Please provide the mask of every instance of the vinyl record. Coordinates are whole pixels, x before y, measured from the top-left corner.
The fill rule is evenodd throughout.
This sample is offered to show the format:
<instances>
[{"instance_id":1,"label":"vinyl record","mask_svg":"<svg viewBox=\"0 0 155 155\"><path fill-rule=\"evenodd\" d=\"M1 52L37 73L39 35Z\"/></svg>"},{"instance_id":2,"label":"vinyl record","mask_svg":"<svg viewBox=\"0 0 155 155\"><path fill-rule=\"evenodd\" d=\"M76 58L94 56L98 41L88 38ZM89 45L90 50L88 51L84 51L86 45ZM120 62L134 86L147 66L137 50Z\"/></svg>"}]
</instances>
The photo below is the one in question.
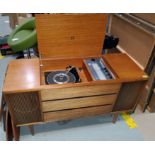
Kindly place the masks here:
<instances>
[{"instance_id":1,"label":"vinyl record","mask_svg":"<svg viewBox=\"0 0 155 155\"><path fill-rule=\"evenodd\" d=\"M71 83L75 83L76 81L76 77L71 73L70 72L66 73L66 71L52 71L54 72L50 72L46 73L45 77L46 79L46 83L49 84L60 84Z\"/></svg>"}]
</instances>

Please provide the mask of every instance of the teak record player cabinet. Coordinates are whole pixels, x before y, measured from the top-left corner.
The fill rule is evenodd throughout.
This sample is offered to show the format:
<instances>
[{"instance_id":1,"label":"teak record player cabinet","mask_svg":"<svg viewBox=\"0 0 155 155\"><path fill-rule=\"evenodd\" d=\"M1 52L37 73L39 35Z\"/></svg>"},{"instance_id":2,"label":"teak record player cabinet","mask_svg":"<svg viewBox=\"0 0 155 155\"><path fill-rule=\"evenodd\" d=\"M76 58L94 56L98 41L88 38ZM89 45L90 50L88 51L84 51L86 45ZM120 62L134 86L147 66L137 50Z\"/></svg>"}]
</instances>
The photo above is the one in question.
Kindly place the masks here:
<instances>
[{"instance_id":1,"label":"teak record player cabinet","mask_svg":"<svg viewBox=\"0 0 155 155\"><path fill-rule=\"evenodd\" d=\"M3 96L8 106L9 114L10 112L13 128L13 132L15 136L15 140L19 139L18 127L26 125L27 126L45 122L60 121L82 117L112 113L114 114L114 122L119 112L126 111L126 112L134 110L138 96L147 78L147 76L141 68L130 58L125 54L108 54L102 55L102 50L108 15L106 14L40 14L36 16L36 24L39 50L40 54L40 59L24 59L11 61L8 66L3 89ZM69 65L73 65L80 69L78 72L81 79L80 83L57 84L49 85L45 85L44 73L47 71L60 70ZM102 58L106 64L107 67L112 71L115 76L115 79L109 80L102 80L94 81L88 71L84 62L85 58Z\"/></svg>"}]
</instances>

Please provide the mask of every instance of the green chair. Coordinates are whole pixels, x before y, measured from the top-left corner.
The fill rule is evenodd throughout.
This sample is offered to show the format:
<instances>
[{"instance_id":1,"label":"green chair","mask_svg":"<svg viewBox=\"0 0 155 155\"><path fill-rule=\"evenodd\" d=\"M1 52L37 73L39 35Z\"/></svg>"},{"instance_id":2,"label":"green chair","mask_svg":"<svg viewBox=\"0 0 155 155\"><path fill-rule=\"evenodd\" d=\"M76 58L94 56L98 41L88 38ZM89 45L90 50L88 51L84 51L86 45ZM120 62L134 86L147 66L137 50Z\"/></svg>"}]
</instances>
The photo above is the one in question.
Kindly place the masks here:
<instances>
[{"instance_id":1,"label":"green chair","mask_svg":"<svg viewBox=\"0 0 155 155\"><path fill-rule=\"evenodd\" d=\"M8 39L8 44L14 52L18 52L22 51L21 52L30 48L37 44L37 39L35 25L35 19L36 18L32 17L22 24L18 26L13 31L10 35Z\"/></svg>"}]
</instances>

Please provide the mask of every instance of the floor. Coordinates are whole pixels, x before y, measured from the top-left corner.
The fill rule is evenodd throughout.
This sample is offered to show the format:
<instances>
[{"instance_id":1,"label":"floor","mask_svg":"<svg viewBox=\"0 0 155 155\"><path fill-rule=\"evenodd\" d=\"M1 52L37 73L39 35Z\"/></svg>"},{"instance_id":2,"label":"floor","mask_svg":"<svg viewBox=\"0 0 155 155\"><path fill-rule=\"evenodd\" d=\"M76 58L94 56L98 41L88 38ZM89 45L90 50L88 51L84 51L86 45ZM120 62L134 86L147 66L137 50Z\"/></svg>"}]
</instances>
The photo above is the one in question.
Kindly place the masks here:
<instances>
[{"instance_id":1,"label":"floor","mask_svg":"<svg viewBox=\"0 0 155 155\"><path fill-rule=\"evenodd\" d=\"M111 115L109 115L93 117L78 119L66 122L59 122L43 124L35 126L35 132L36 134L34 136L30 135L29 131L28 131L27 127L22 127L21 130L21 136L20 140L27 141L36 141L41 140L39 141L45 140L49 141L50 140L64 140L62 141L69 140L115 140L113 141L120 140L128 141L133 140L133 141L137 140L139 141L146 140L155 140L155 113L151 113L147 112L143 113L137 108L135 113L131 115L138 127L133 129L130 129L129 127L122 118L120 115L119 118L115 125L114 123L113 125ZM3 84L4 77L7 66L8 63L13 59L15 59L15 56L8 56L0 60L0 98L1 100L1 95ZM1 121L0 126L0 140L5 140L5 133L3 130L3 126Z\"/></svg>"},{"instance_id":2,"label":"floor","mask_svg":"<svg viewBox=\"0 0 155 155\"><path fill-rule=\"evenodd\" d=\"M137 128L139 131L143 136L144 140L153 141L155 140L155 122L154 124L155 120L155 113L151 113L147 111L144 112L146 113L142 113L139 109L138 106L135 113L135 114L132 115L132 117L137 124L138 126L138 128Z\"/></svg>"},{"instance_id":3,"label":"floor","mask_svg":"<svg viewBox=\"0 0 155 155\"><path fill-rule=\"evenodd\" d=\"M7 16L0 16L0 36L5 36L10 34L11 30L10 26L9 25L9 17Z\"/></svg>"}]
</instances>

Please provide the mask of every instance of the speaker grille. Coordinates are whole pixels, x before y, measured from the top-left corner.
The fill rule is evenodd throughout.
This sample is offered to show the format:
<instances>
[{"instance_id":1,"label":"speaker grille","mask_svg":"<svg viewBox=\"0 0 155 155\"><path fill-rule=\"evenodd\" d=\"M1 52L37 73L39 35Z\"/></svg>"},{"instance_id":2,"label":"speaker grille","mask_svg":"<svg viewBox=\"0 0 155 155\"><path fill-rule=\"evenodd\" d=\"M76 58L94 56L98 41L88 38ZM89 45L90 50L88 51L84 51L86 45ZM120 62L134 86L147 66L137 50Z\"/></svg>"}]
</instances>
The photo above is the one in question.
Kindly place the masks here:
<instances>
[{"instance_id":1,"label":"speaker grille","mask_svg":"<svg viewBox=\"0 0 155 155\"><path fill-rule=\"evenodd\" d=\"M7 104L8 104L9 110L11 113L12 119L13 117L14 122L16 125L25 124L29 123L38 122L42 121L40 105L39 94L38 92L29 92L27 93L18 93L8 94L5 96Z\"/></svg>"}]
</instances>

